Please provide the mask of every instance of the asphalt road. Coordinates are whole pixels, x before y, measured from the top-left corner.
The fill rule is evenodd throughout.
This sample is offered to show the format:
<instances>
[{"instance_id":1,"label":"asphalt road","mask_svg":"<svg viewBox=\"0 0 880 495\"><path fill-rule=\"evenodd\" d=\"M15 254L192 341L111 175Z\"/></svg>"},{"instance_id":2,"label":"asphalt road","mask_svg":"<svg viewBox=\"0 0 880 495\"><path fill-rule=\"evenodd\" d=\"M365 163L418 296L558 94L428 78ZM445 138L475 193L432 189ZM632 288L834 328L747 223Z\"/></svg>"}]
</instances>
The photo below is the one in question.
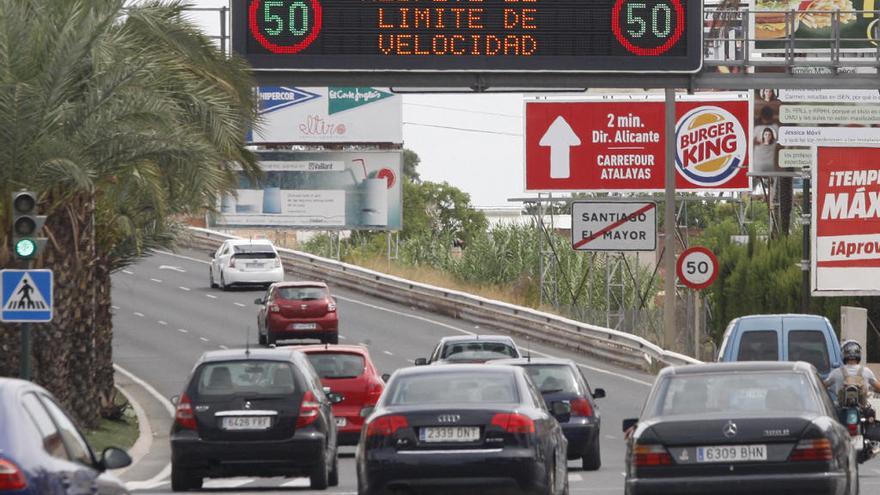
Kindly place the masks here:
<instances>
[{"instance_id":1,"label":"asphalt road","mask_svg":"<svg viewBox=\"0 0 880 495\"><path fill-rule=\"evenodd\" d=\"M242 348L247 340L256 346L256 308L252 301L262 294L262 290L238 290L227 292L208 288L209 255L205 252L184 251L177 254L158 253L113 276L114 342L114 361L149 384L166 398L179 394L194 363L203 352L224 348ZM367 344L378 370L383 373L411 365L414 358L427 356L442 335L504 333L501 329L485 328L341 289L331 288L339 303L340 343ZM608 397L598 401L602 417L602 469L594 472L582 472L578 461L569 464L571 494L623 494L624 448L620 427L622 418L637 416L654 377L554 348L518 341L520 347L529 347L534 355L568 357L581 364L591 386L605 388ZM341 448L340 485L323 492L310 492L307 479L245 478L206 480L204 489L220 493L306 493L355 494L357 489L354 469L353 448ZM147 478L141 471L140 478L128 478L137 493L170 493L169 479L158 472ZM863 466L862 489L871 494L872 489L880 490L880 463L872 462ZM150 454L155 459L167 459L169 447L165 441L156 441Z\"/></svg>"}]
</instances>

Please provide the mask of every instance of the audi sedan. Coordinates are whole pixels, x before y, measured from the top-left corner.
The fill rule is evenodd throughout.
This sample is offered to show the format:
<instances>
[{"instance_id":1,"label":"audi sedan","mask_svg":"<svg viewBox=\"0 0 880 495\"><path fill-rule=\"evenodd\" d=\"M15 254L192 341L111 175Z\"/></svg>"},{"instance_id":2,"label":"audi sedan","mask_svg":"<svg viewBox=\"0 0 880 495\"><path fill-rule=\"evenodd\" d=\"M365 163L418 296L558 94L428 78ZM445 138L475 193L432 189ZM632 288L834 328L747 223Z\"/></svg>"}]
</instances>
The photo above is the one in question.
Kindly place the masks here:
<instances>
[{"instance_id":1,"label":"audi sedan","mask_svg":"<svg viewBox=\"0 0 880 495\"><path fill-rule=\"evenodd\" d=\"M566 451L567 442L559 424L522 368L510 366L450 365L437 367L412 367L399 370L392 376L375 409L368 417L357 450L358 494L363 495L394 493L479 493L560 495L568 492ZM558 402L552 405L557 417L571 412L569 404Z\"/></svg>"},{"instance_id":2,"label":"audi sedan","mask_svg":"<svg viewBox=\"0 0 880 495\"><path fill-rule=\"evenodd\" d=\"M858 493L858 474L855 453L848 430L837 420L837 414L813 366L804 362L747 362L667 367L659 374L639 419L624 420L628 438L625 488L627 495L682 495L702 493L724 494L774 493L806 495L854 495Z\"/></svg>"}]
</instances>

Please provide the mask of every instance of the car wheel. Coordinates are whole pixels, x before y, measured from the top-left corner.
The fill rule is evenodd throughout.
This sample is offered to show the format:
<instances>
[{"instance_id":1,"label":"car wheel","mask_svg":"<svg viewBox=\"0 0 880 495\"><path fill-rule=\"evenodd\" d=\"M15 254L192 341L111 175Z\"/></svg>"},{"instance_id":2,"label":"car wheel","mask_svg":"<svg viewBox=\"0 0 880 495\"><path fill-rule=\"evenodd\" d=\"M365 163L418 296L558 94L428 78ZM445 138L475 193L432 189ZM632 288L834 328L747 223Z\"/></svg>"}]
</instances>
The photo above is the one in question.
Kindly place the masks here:
<instances>
[{"instance_id":1,"label":"car wheel","mask_svg":"<svg viewBox=\"0 0 880 495\"><path fill-rule=\"evenodd\" d=\"M582 459L582 469L585 471L593 471L598 470L601 466L600 443L598 431L593 442L591 443Z\"/></svg>"},{"instance_id":2,"label":"car wheel","mask_svg":"<svg viewBox=\"0 0 880 495\"><path fill-rule=\"evenodd\" d=\"M220 289L227 292L228 288L225 282L225 278L223 273L221 270L220 285Z\"/></svg>"},{"instance_id":3,"label":"car wheel","mask_svg":"<svg viewBox=\"0 0 880 495\"><path fill-rule=\"evenodd\" d=\"M338 460L338 456L334 455L331 469L328 476L328 485L332 487L338 486L339 482Z\"/></svg>"},{"instance_id":4,"label":"car wheel","mask_svg":"<svg viewBox=\"0 0 880 495\"><path fill-rule=\"evenodd\" d=\"M218 285L214 282L213 275L213 269L209 267L209 284L210 288L214 289L218 287Z\"/></svg>"},{"instance_id":5,"label":"car wheel","mask_svg":"<svg viewBox=\"0 0 880 495\"><path fill-rule=\"evenodd\" d=\"M322 461L315 469L310 476L310 488L314 490L325 490L329 484L329 475L326 461Z\"/></svg>"},{"instance_id":6,"label":"car wheel","mask_svg":"<svg viewBox=\"0 0 880 495\"><path fill-rule=\"evenodd\" d=\"M267 343L267 338L259 329L259 324L258 327L258 341L259 345L265 346L269 345Z\"/></svg>"},{"instance_id":7,"label":"car wheel","mask_svg":"<svg viewBox=\"0 0 880 495\"><path fill-rule=\"evenodd\" d=\"M265 339L265 345L267 346L271 346L276 344L276 338L268 328L267 327L267 331Z\"/></svg>"},{"instance_id":8,"label":"car wheel","mask_svg":"<svg viewBox=\"0 0 880 495\"><path fill-rule=\"evenodd\" d=\"M325 343L332 344L338 344L339 338L338 333L337 333L333 335L324 340Z\"/></svg>"},{"instance_id":9,"label":"car wheel","mask_svg":"<svg viewBox=\"0 0 880 495\"><path fill-rule=\"evenodd\" d=\"M200 489L202 486L202 478L193 475L187 471L177 467L172 463L171 478L171 487L174 492L186 491L194 489Z\"/></svg>"},{"instance_id":10,"label":"car wheel","mask_svg":"<svg viewBox=\"0 0 880 495\"><path fill-rule=\"evenodd\" d=\"M554 461L548 474L547 479L547 488L545 492L548 495L557 495L556 486L556 465L555 461Z\"/></svg>"}]
</instances>

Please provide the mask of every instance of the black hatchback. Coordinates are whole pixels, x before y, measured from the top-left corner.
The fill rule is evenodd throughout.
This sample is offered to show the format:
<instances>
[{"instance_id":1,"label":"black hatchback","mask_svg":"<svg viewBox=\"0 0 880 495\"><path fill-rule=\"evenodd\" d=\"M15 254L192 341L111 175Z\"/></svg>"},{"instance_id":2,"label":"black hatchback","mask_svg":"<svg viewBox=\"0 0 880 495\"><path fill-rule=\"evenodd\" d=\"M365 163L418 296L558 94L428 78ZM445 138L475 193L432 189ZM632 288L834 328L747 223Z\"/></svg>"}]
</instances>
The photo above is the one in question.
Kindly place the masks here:
<instances>
[{"instance_id":1,"label":"black hatchback","mask_svg":"<svg viewBox=\"0 0 880 495\"><path fill-rule=\"evenodd\" d=\"M171 432L172 472L172 490L179 491L200 488L204 477L261 476L309 477L312 489L324 489L338 484L337 452L337 431L331 408L331 399L339 399L335 394L325 393L318 376L302 352L287 349L218 350L205 353L196 365L182 394L176 398L176 413Z\"/></svg>"}]
</instances>

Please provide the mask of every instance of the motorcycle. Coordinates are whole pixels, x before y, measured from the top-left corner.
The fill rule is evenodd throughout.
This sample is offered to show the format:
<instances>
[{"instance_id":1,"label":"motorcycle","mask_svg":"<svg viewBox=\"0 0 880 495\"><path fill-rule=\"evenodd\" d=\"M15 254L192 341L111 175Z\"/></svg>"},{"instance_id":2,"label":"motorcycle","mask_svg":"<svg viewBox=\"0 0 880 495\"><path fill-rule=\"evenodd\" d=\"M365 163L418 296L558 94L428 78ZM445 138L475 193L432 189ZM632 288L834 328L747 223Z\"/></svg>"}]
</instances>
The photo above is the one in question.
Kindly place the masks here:
<instances>
[{"instance_id":1,"label":"motorcycle","mask_svg":"<svg viewBox=\"0 0 880 495\"><path fill-rule=\"evenodd\" d=\"M874 412L870 407L844 407L841 414L844 424L848 429L852 437L857 453L857 462L861 464L877 456L880 452L880 423L873 422Z\"/></svg>"}]
</instances>

